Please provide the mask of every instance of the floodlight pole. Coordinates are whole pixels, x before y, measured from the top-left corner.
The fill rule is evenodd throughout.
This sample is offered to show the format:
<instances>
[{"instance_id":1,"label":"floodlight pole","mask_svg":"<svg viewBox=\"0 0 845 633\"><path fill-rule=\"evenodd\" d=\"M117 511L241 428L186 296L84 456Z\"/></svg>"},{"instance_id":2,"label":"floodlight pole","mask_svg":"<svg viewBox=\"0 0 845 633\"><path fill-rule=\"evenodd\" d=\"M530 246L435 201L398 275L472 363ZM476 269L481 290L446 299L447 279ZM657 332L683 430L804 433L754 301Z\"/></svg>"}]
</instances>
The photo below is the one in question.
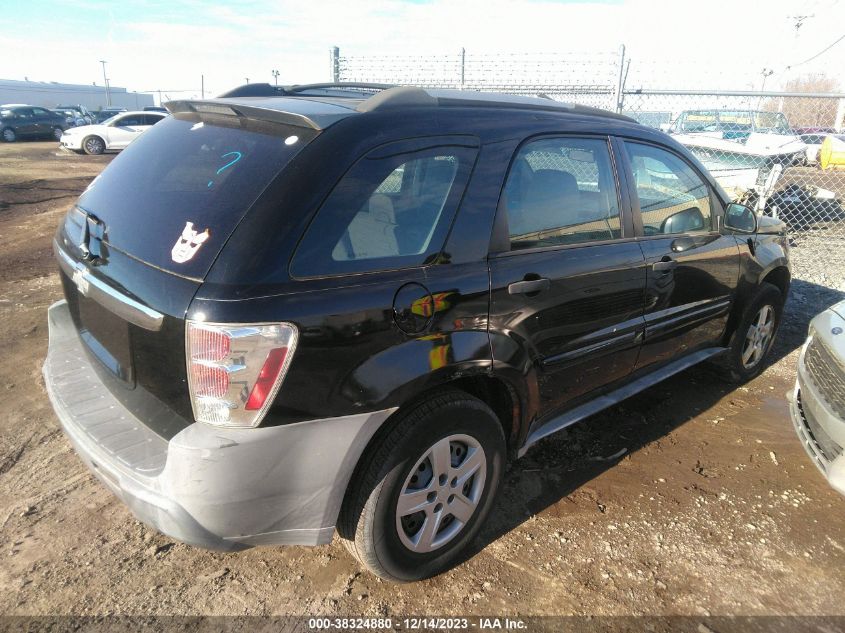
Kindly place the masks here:
<instances>
[{"instance_id":1,"label":"floodlight pole","mask_svg":"<svg viewBox=\"0 0 845 633\"><path fill-rule=\"evenodd\" d=\"M106 73L106 60L99 60L102 65L106 96L107 100L107 105L110 106L112 105L109 84Z\"/></svg>"}]
</instances>

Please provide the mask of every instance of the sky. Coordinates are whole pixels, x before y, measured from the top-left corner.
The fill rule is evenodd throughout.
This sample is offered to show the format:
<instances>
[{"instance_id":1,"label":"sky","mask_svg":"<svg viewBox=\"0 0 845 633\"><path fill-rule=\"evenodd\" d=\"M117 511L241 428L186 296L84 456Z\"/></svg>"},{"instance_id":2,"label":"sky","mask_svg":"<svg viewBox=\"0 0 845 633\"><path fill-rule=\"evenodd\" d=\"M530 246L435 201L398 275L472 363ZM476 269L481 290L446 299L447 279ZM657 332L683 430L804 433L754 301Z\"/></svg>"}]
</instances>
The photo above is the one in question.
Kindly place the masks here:
<instances>
[{"instance_id":1,"label":"sky","mask_svg":"<svg viewBox=\"0 0 845 633\"><path fill-rule=\"evenodd\" d=\"M725 89L760 89L767 68L766 89L776 89L797 74L822 72L837 79L840 89L845 90L845 40L811 62L804 62L845 34L845 0L730 0L620 1L388 0L361 3L355 0L226 2L200 1L0 0L5 27L0 35L0 78L103 85L102 59L112 85L145 92L161 90L171 98L198 96L204 74L206 95L214 95L245 82L273 82L272 70L279 70L279 84L330 81L329 48L339 46L342 56L352 56L357 67L398 75L393 81L407 81L419 56L457 56L463 46L472 60L530 53L538 78L546 77L561 56L571 54L570 72L586 77L606 61L615 59L622 44L631 63L628 85L679 88L693 76L697 86ZM492 62L481 70L487 74L499 72L518 80L526 78L520 68L498 66Z\"/></svg>"}]
</instances>

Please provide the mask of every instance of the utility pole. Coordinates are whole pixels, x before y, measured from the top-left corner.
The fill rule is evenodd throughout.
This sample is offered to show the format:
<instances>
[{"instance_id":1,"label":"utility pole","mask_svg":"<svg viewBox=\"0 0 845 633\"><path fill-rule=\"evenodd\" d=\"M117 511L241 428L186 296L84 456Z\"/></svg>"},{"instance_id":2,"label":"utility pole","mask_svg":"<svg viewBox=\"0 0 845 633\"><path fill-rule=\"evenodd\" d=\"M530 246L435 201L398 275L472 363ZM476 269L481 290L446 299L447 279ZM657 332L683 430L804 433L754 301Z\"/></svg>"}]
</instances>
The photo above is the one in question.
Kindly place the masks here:
<instances>
[{"instance_id":1,"label":"utility pole","mask_svg":"<svg viewBox=\"0 0 845 633\"><path fill-rule=\"evenodd\" d=\"M112 105L109 84L106 73L106 60L99 60L102 65L107 103L108 107Z\"/></svg>"},{"instance_id":2,"label":"utility pole","mask_svg":"<svg viewBox=\"0 0 845 633\"><path fill-rule=\"evenodd\" d=\"M274 78L274 82L275 86L278 86L278 78L280 74L279 71L274 69L274 70L270 71Z\"/></svg>"},{"instance_id":3,"label":"utility pole","mask_svg":"<svg viewBox=\"0 0 845 633\"><path fill-rule=\"evenodd\" d=\"M773 69L763 68L761 72L762 78L761 88L760 92L762 93L766 91L765 90L766 79L774 73ZM762 106L763 95L761 94L758 100L757 109L760 109Z\"/></svg>"},{"instance_id":4,"label":"utility pole","mask_svg":"<svg viewBox=\"0 0 845 633\"><path fill-rule=\"evenodd\" d=\"M761 73L762 77L761 92L765 92L765 87L766 79L774 73L773 69L763 68Z\"/></svg>"},{"instance_id":5,"label":"utility pole","mask_svg":"<svg viewBox=\"0 0 845 633\"><path fill-rule=\"evenodd\" d=\"M205 99L204 98L204 74L202 74L201 77L201 98Z\"/></svg>"},{"instance_id":6,"label":"utility pole","mask_svg":"<svg viewBox=\"0 0 845 633\"><path fill-rule=\"evenodd\" d=\"M249 78L247 77L245 78L246 84L249 84Z\"/></svg>"},{"instance_id":7,"label":"utility pole","mask_svg":"<svg viewBox=\"0 0 845 633\"><path fill-rule=\"evenodd\" d=\"M335 46L330 49L331 74L333 83L339 83L340 79L339 47Z\"/></svg>"}]
</instances>

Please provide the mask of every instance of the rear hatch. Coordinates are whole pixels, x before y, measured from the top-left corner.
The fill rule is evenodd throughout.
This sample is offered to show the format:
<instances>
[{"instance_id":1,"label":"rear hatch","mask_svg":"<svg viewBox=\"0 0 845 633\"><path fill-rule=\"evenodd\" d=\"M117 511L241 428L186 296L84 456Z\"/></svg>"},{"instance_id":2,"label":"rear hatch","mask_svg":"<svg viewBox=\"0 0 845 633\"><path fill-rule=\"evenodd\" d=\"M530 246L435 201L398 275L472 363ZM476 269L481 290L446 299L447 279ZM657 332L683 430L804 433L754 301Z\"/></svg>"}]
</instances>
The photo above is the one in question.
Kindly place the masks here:
<instances>
[{"instance_id":1,"label":"rear hatch","mask_svg":"<svg viewBox=\"0 0 845 633\"><path fill-rule=\"evenodd\" d=\"M61 222L54 246L62 273L63 287L74 323L103 380L111 391L153 429L167 439L192 421L185 366L184 317L192 299L225 242L267 186L318 132L312 127L286 122L259 120L216 105L210 112L183 111L166 118L133 142L90 185Z\"/></svg>"}]
</instances>

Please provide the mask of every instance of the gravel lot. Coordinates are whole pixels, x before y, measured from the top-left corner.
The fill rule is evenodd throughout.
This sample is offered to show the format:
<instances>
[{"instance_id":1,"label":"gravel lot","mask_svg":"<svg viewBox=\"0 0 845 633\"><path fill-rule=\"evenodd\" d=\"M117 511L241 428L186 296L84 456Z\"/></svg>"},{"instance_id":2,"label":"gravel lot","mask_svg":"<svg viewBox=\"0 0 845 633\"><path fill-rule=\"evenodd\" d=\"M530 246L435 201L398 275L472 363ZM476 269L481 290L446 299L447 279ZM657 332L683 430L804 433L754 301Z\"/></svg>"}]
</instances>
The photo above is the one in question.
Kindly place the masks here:
<instances>
[{"instance_id":1,"label":"gravel lot","mask_svg":"<svg viewBox=\"0 0 845 633\"><path fill-rule=\"evenodd\" d=\"M771 367L754 382L736 389L720 383L703 369L693 369L538 446L508 471L502 497L477 543L474 556L462 566L435 579L411 585L391 586L360 570L339 543L315 548L259 548L236 554L211 553L176 543L139 523L85 469L62 434L48 403L40 371L47 344L46 308L61 295L49 244L59 219L80 192L111 158L60 154L52 142L0 144L0 300L0 391L5 395L0 430L0 614L147 615L251 614L442 615L774 615L845 614L845 499L830 490L794 437L784 395L792 385L797 354L811 316L844 294L797 279Z\"/></svg>"}]
</instances>

